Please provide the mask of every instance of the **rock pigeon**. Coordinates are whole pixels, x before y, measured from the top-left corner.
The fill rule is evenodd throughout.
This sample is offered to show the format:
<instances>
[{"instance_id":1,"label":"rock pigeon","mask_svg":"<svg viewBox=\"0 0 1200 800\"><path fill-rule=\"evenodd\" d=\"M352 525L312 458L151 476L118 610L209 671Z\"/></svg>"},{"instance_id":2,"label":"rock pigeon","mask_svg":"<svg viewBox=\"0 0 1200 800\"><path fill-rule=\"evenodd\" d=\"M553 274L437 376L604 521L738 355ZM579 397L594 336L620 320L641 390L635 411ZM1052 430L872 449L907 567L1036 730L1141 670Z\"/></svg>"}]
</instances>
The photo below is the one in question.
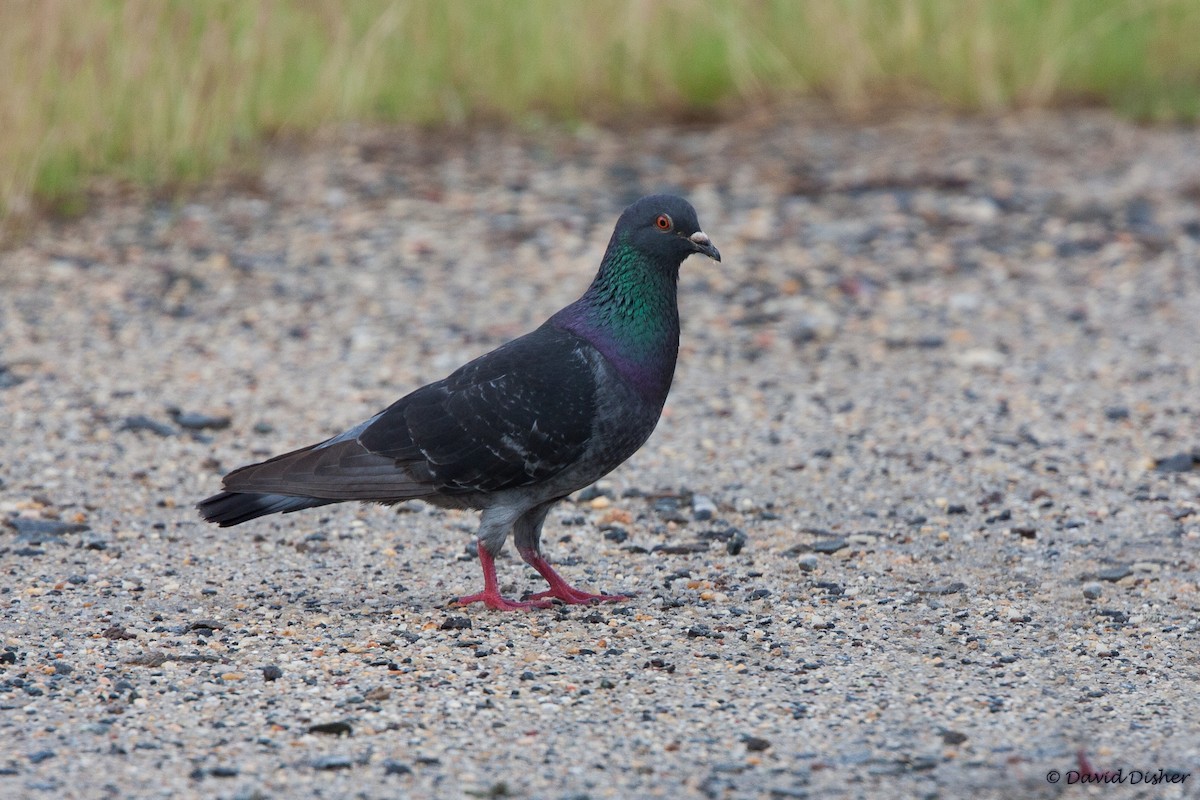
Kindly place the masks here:
<instances>
[{"instance_id":1,"label":"rock pigeon","mask_svg":"<svg viewBox=\"0 0 1200 800\"><path fill-rule=\"evenodd\" d=\"M720 253L699 226L694 208L679 196L651 195L632 203L620 216L594 281L580 298L556 313L537 329L471 361L443 379L413 391L373 417L326 441L235 470L223 478L223 491L197 504L203 519L225 527L277 512L285 513L351 500L395 504L415 497L440 507L480 509L477 550L484 576L484 591L456 599L460 605L481 602L493 610L545 608L555 600L569 604L625 600L624 596L585 593L571 586L544 559L539 540L549 508L571 493L597 481L637 452L655 428L672 382L680 334L676 284L682 261L695 252L720 262ZM550 588L523 601L508 600L499 592L494 562L511 530L520 557L544 577Z\"/></svg>"}]
</instances>

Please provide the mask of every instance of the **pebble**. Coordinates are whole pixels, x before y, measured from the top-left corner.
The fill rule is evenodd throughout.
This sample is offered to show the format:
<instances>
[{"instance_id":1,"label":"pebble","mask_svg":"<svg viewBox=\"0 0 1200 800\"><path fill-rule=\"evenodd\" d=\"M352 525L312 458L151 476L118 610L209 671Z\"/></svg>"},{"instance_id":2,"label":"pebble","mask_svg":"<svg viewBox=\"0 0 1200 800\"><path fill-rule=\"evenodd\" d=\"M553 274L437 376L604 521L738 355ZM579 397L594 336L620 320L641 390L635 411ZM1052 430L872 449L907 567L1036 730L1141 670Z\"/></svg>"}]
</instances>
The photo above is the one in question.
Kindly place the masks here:
<instances>
[{"instance_id":1,"label":"pebble","mask_svg":"<svg viewBox=\"0 0 1200 800\"><path fill-rule=\"evenodd\" d=\"M1159 459L1155 463L1155 468L1161 472L1190 472L1200 463L1200 459L1194 453L1186 452Z\"/></svg>"},{"instance_id":2,"label":"pebble","mask_svg":"<svg viewBox=\"0 0 1200 800\"><path fill-rule=\"evenodd\" d=\"M797 560L797 564L802 571L809 572L815 571L819 565L819 561L816 556L810 554L801 556Z\"/></svg>"},{"instance_id":3,"label":"pebble","mask_svg":"<svg viewBox=\"0 0 1200 800\"><path fill-rule=\"evenodd\" d=\"M771 742L765 738L754 736L745 736L743 739L747 750L750 752L761 752L765 751L771 747Z\"/></svg>"},{"instance_id":4,"label":"pebble","mask_svg":"<svg viewBox=\"0 0 1200 800\"><path fill-rule=\"evenodd\" d=\"M1106 418L1111 421L1120 421L1129 419L1131 415L1130 409L1125 406L1110 406L1106 408L1104 413Z\"/></svg>"},{"instance_id":5,"label":"pebble","mask_svg":"<svg viewBox=\"0 0 1200 800\"><path fill-rule=\"evenodd\" d=\"M1082 591L1084 597L1092 600L1099 599L1103 593L1103 589L1100 583L1091 582L1084 585Z\"/></svg>"},{"instance_id":6,"label":"pebble","mask_svg":"<svg viewBox=\"0 0 1200 800\"><path fill-rule=\"evenodd\" d=\"M173 437L177 432L175 428L144 415L134 415L124 418L119 429L123 431L147 431L162 437Z\"/></svg>"},{"instance_id":7,"label":"pebble","mask_svg":"<svg viewBox=\"0 0 1200 800\"><path fill-rule=\"evenodd\" d=\"M331 754L315 758L311 763L313 768L317 770L326 771L349 769L356 765L354 760L351 756Z\"/></svg>"},{"instance_id":8,"label":"pebble","mask_svg":"<svg viewBox=\"0 0 1200 800\"><path fill-rule=\"evenodd\" d=\"M307 730L311 733L336 736L352 736L352 726L348 723L344 721L333 721L335 722L319 723L310 725Z\"/></svg>"},{"instance_id":9,"label":"pebble","mask_svg":"<svg viewBox=\"0 0 1200 800\"><path fill-rule=\"evenodd\" d=\"M714 501L706 495L697 494L692 497L692 511L693 519L697 521L706 521L710 520L714 517L718 510Z\"/></svg>"},{"instance_id":10,"label":"pebble","mask_svg":"<svg viewBox=\"0 0 1200 800\"><path fill-rule=\"evenodd\" d=\"M732 529L732 530L726 542L726 551L729 555L734 556L739 555L744 548L747 542L747 537L745 533L739 529Z\"/></svg>"},{"instance_id":11,"label":"pebble","mask_svg":"<svg viewBox=\"0 0 1200 800\"><path fill-rule=\"evenodd\" d=\"M1120 565L1098 571L1095 576L1099 581L1116 582L1132 574L1131 568L1127 565Z\"/></svg>"},{"instance_id":12,"label":"pebble","mask_svg":"<svg viewBox=\"0 0 1200 800\"><path fill-rule=\"evenodd\" d=\"M168 410L168 414L176 424L182 428L190 430L203 430L207 429L220 430L228 428L233 420L227 415L216 415L185 411L171 406Z\"/></svg>"},{"instance_id":13,"label":"pebble","mask_svg":"<svg viewBox=\"0 0 1200 800\"><path fill-rule=\"evenodd\" d=\"M16 531L21 540L36 544L51 542L57 538L65 535L90 531L90 526L82 523L71 523L54 520L38 519L18 517L4 520L5 524Z\"/></svg>"}]
</instances>

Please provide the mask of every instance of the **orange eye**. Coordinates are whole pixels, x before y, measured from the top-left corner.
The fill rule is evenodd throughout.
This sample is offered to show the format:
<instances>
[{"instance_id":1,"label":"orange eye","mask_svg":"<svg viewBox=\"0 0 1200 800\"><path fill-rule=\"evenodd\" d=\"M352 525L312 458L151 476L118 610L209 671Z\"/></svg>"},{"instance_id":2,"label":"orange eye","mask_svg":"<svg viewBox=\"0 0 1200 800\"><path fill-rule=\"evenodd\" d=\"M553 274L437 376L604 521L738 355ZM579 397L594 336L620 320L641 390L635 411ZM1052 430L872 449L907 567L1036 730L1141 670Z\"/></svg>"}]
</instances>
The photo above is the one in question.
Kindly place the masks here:
<instances>
[{"instance_id":1,"label":"orange eye","mask_svg":"<svg viewBox=\"0 0 1200 800\"><path fill-rule=\"evenodd\" d=\"M658 229L662 231L669 231L672 229L673 225L671 218L665 214L659 214L655 220L655 224Z\"/></svg>"}]
</instances>

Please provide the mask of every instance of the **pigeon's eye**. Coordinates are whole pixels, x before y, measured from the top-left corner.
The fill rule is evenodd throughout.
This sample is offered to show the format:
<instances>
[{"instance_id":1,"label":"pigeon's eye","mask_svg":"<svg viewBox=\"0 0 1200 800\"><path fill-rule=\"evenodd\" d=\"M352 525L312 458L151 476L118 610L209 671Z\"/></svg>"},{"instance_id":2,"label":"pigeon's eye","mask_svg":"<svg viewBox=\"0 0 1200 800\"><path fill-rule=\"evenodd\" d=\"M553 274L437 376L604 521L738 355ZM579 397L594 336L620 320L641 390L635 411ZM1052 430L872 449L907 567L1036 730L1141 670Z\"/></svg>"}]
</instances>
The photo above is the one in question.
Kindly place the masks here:
<instances>
[{"instance_id":1,"label":"pigeon's eye","mask_svg":"<svg viewBox=\"0 0 1200 800\"><path fill-rule=\"evenodd\" d=\"M660 231L670 231L673 227L673 223L670 217L665 214L661 214L656 217L655 224Z\"/></svg>"}]
</instances>

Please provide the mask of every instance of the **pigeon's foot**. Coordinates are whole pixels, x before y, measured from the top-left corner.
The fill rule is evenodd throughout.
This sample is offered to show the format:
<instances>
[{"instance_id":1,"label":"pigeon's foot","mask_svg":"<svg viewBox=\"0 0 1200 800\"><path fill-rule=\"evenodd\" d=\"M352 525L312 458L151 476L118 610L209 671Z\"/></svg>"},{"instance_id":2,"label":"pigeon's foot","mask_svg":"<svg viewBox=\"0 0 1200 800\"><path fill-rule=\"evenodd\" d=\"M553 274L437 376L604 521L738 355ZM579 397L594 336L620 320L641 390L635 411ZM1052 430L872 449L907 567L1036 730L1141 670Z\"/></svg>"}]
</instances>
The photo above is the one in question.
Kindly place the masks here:
<instances>
[{"instance_id":1,"label":"pigeon's foot","mask_svg":"<svg viewBox=\"0 0 1200 800\"><path fill-rule=\"evenodd\" d=\"M588 593L577 589L563 582L561 586L545 591L536 593L529 596L530 600L536 601L551 598L556 599L566 604L584 604L604 602L618 602L630 599L627 595L612 595Z\"/></svg>"},{"instance_id":2,"label":"pigeon's foot","mask_svg":"<svg viewBox=\"0 0 1200 800\"><path fill-rule=\"evenodd\" d=\"M533 567L546 579L550 586L548 590L530 595L531 601L543 601L552 598L567 604L583 604L603 602L618 602L630 599L627 595L618 595L594 594L579 590L569 585L551 566L541 555L534 550L528 549L520 551L522 558Z\"/></svg>"},{"instance_id":3,"label":"pigeon's foot","mask_svg":"<svg viewBox=\"0 0 1200 800\"><path fill-rule=\"evenodd\" d=\"M457 598L455 604L466 606L481 601L489 609L501 611L509 611L538 609L550 607L552 603L548 601L540 601L535 598L529 601L516 601L505 598L496 591L485 591Z\"/></svg>"},{"instance_id":4,"label":"pigeon's foot","mask_svg":"<svg viewBox=\"0 0 1200 800\"><path fill-rule=\"evenodd\" d=\"M494 559L491 553L487 550L482 541L477 541L477 552L483 572L485 586L482 592L457 598L456 603L464 606L479 602L484 603L489 609L501 611L530 610L550 607L552 603L535 599L528 601L516 601L505 598L499 592Z\"/></svg>"}]
</instances>

